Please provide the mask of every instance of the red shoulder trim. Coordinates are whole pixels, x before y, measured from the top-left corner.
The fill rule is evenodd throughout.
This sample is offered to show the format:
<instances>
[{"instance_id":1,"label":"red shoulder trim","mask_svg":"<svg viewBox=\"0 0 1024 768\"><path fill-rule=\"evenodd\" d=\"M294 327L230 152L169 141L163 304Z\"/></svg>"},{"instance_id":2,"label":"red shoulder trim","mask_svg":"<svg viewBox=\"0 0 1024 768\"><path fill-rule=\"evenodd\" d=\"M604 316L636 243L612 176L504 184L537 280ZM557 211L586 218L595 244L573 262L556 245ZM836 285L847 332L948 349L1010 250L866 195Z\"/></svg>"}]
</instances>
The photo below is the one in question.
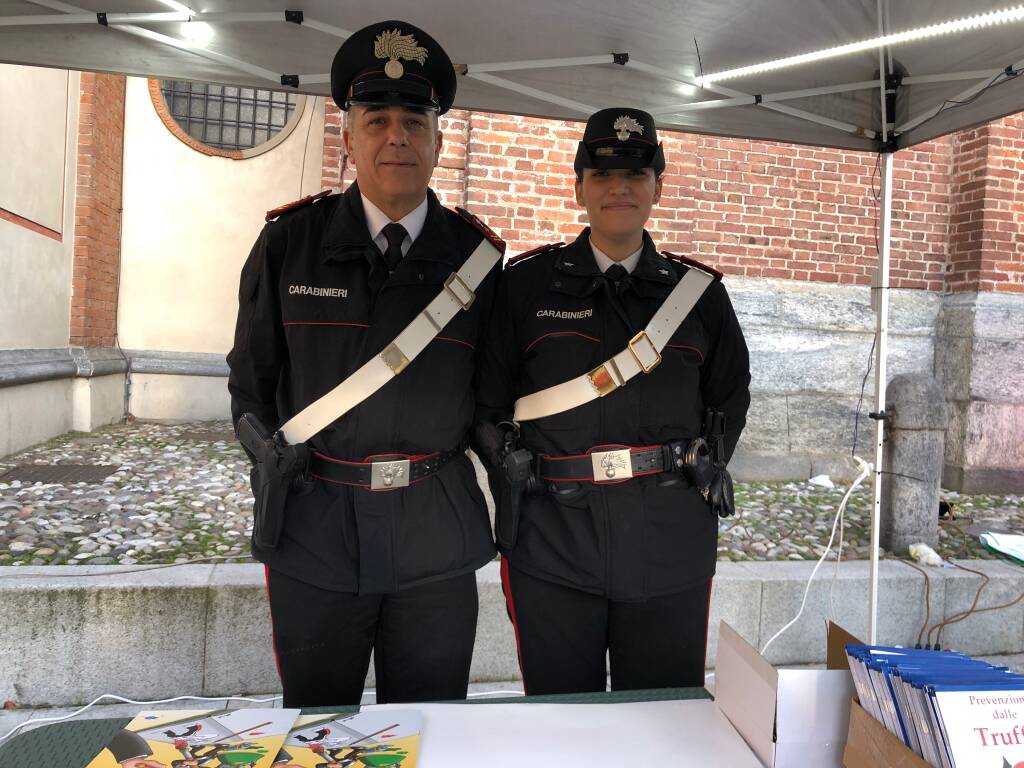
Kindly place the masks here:
<instances>
[{"instance_id":1,"label":"red shoulder trim","mask_svg":"<svg viewBox=\"0 0 1024 768\"><path fill-rule=\"evenodd\" d=\"M332 190L326 190L319 193L305 197L295 201L282 205L267 212L265 220L268 222L287 212L303 207L332 194Z\"/></svg>"},{"instance_id":2,"label":"red shoulder trim","mask_svg":"<svg viewBox=\"0 0 1024 768\"><path fill-rule=\"evenodd\" d=\"M496 247L503 256L506 249L506 243L489 227L479 218L464 208L456 207L455 211L462 219L479 231Z\"/></svg>"},{"instance_id":3,"label":"red shoulder trim","mask_svg":"<svg viewBox=\"0 0 1024 768\"><path fill-rule=\"evenodd\" d=\"M679 262L690 267L694 267L712 275L716 280L720 280L724 277L724 273L714 268L690 258L665 251L661 253L668 258Z\"/></svg>"},{"instance_id":4,"label":"red shoulder trim","mask_svg":"<svg viewBox=\"0 0 1024 768\"><path fill-rule=\"evenodd\" d=\"M506 266L510 266L526 260L534 256L562 247L565 242L560 242L543 245L520 254L511 258L507 261Z\"/></svg>"}]
</instances>

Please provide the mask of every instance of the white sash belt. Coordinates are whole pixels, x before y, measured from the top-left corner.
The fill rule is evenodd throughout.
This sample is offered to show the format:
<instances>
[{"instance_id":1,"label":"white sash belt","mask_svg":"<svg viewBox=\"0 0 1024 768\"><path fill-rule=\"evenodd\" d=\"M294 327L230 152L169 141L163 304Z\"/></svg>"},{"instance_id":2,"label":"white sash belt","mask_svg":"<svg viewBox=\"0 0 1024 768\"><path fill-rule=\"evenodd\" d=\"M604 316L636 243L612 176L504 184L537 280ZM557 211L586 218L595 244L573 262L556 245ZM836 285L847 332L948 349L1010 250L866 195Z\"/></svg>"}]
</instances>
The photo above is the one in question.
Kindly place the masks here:
<instances>
[{"instance_id":1,"label":"white sash belt","mask_svg":"<svg viewBox=\"0 0 1024 768\"><path fill-rule=\"evenodd\" d=\"M468 309L475 299L475 290L502 254L485 237L458 271L452 273L446 281L443 289L392 342L332 390L302 410L281 427L281 431L288 443L295 444L306 441L334 421L368 398L407 367L460 310Z\"/></svg>"},{"instance_id":2,"label":"white sash belt","mask_svg":"<svg viewBox=\"0 0 1024 768\"><path fill-rule=\"evenodd\" d=\"M625 349L586 374L525 396L516 401L513 419L516 423L550 416L566 411L613 392L639 373L650 373L661 361L661 353L670 338L696 304L706 289L715 280L714 276L691 266L660 307L646 327L630 340Z\"/></svg>"}]
</instances>

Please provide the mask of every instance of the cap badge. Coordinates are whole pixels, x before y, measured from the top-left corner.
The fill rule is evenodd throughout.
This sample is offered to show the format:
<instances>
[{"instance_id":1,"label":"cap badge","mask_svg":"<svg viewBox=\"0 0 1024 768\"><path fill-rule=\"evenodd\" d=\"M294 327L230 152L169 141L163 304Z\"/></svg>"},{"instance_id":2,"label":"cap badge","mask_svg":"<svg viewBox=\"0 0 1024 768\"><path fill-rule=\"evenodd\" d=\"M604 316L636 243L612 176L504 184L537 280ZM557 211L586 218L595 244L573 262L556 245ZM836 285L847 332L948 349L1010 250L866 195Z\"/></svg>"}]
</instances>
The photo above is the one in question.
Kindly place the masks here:
<instances>
[{"instance_id":1,"label":"cap badge","mask_svg":"<svg viewBox=\"0 0 1024 768\"><path fill-rule=\"evenodd\" d=\"M400 29L385 30L375 39L374 48L374 54L376 58L388 60L384 67L385 74L392 79L398 79L402 77L405 70L399 59L410 61L417 61L421 66L425 63L428 52L426 48L418 45L413 35L403 35Z\"/></svg>"},{"instance_id":2,"label":"cap badge","mask_svg":"<svg viewBox=\"0 0 1024 768\"><path fill-rule=\"evenodd\" d=\"M627 141L630 137L631 133L643 134L644 128L635 118L624 115L617 118L613 124L613 128L616 132L617 138L621 141Z\"/></svg>"}]
</instances>

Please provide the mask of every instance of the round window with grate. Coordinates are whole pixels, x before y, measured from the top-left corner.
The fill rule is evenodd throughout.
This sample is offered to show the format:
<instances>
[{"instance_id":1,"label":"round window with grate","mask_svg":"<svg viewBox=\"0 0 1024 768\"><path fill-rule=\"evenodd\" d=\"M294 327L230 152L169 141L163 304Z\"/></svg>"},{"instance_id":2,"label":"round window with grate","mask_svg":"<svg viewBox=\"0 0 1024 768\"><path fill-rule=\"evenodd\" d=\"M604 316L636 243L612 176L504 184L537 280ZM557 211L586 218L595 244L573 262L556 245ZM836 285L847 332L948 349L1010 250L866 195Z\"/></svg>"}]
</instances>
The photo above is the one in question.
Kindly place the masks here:
<instances>
[{"instance_id":1,"label":"round window with grate","mask_svg":"<svg viewBox=\"0 0 1024 768\"><path fill-rule=\"evenodd\" d=\"M305 107L306 96L290 92L174 80L150 80L150 94L158 113L165 124L174 135L192 148L205 154L240 159L251 157L270 150L290 134L301 118Z\"/></svg>"}]
</instances>

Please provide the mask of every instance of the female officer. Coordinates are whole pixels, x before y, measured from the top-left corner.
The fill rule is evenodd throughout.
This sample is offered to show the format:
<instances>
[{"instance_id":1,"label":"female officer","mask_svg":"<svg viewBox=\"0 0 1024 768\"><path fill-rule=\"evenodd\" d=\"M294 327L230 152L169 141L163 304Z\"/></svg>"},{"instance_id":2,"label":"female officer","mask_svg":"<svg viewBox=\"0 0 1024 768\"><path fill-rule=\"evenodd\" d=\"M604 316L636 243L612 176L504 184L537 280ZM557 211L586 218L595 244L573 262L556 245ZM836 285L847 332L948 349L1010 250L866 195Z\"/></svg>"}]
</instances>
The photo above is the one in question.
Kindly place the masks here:
<instances>
[{"instance_id":1,"label":"female officer","mask_svg":"<svg viewBox=\"0 0 1024 768\"><path fill-rule=\"evenodd\" d=\"M589 119L575 159L575 196L591 222L570 245L546 245L510 261L504 273L479 380L478 440L492 466L492 487L499 502L496 529L508 612L514 626L525 687L529 694L600 691L606 688L606 654L610 659L613 690L702 685L711 582L715 570L717 532L725 467L744 426L749 400L749 364L746 343L718 272L685 258L659 253L644 226L661 194L665 161L652 116L638 109L600 110ZM716 434L720 436L717 474L714 468Z\"/></svg>"}]
</instances>

